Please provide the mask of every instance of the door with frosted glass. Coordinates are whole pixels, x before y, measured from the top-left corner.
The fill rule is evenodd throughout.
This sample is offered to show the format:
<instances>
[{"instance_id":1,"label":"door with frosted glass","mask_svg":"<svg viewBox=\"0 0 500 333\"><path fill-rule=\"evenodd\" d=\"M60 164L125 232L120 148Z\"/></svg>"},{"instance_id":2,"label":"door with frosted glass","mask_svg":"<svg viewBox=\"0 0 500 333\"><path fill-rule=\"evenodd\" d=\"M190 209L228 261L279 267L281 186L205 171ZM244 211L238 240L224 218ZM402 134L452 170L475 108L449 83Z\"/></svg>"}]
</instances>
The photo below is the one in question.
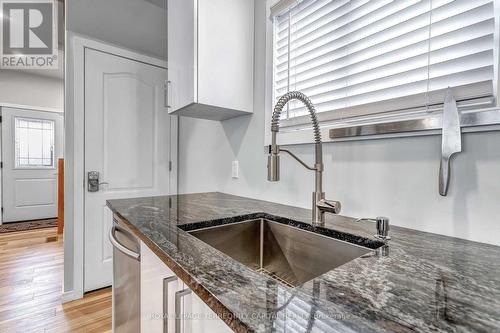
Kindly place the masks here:
<instances>
[{"instance_id":1,"label":"door with frosted glass","mask_svg":"<svg viewBox=\"0 0 500 333\"><path fill-rule=\"evenodd\" d=\"M63 127L63 118L61 113L12 108L2 108L2 155L3 167L2 171L3 203L2 223L50 218L57 218L57 159L62 157Z\"/></svg>"}]
</instances>

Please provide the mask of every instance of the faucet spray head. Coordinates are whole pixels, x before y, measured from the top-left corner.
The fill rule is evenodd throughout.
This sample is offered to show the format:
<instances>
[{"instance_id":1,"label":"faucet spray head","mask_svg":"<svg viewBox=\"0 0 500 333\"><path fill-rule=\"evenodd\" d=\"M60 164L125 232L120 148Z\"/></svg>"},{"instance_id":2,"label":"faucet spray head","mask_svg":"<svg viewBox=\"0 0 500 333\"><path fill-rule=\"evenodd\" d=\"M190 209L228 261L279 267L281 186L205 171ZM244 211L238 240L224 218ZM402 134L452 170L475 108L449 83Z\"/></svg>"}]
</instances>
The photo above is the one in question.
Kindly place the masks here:
<instances>
[{"instance_id":1,"label":"faucet spray head","mask_svg":"<svg viewBox=\"0 0 500 333\"><path fill-rule=\"evenodd\" d=\"M276 145L270 145L269 148L268 165L267 163L268 173L268 181L270 181L275 182L280 180L280 162L279 147Z\"/></svg>"}]
</instances>

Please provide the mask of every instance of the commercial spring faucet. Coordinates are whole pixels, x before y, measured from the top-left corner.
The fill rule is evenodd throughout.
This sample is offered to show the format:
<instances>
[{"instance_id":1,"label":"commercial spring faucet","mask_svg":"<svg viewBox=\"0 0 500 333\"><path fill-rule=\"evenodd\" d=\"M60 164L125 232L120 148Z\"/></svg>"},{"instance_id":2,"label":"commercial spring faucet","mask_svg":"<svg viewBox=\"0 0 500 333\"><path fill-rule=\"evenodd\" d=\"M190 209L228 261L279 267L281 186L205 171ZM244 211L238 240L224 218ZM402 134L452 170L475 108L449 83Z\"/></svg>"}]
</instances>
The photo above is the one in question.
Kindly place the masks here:
<instances>
[{"instance_id":1,"label":"commercial spring faucet","mask_svg":"<svg viewBox=\"0 0 500 333\"><path fill-rule=\"evenodd\" d=\"M287 93L280 98L275 106L272 116L271 125L272 142L269 147L268 166L268 181L280 181L280 152L288 153L292 157L308 170L315 171L315 190L312 195L312 223L318 225L323 225L325 221L325 212L336 214L340 212L341 206L340 202L327 200L323 191L322 180L324 166L323 161L321 135L314 105L307 96L300 92L295 91ZM295 99L301 101L307 108L310 114L313 129L315 145L315 164L311 167L304 162L297 156L290 151L282 148L276 143L276 137L279 130L279 122L281 113L284 107L289 101Z\"/></svg>"}]
</instances>

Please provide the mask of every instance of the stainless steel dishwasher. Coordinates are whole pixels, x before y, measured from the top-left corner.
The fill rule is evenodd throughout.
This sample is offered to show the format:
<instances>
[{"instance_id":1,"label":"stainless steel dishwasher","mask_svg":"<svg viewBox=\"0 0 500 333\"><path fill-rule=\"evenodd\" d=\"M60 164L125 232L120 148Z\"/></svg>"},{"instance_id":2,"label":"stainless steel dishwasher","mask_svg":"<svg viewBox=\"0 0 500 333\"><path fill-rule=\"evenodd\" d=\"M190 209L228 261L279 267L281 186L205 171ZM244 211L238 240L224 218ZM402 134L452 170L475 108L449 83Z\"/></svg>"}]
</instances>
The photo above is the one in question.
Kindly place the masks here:
<instances>
[{"instance_id":1,"label":"stainless steel dishwasher","mask_svg":"<svg viewBox=\"0 0 500 333\"><path fill-rule=\"evenodd\" d=\"M112 291L113 295L112 305L113 313L113 332L118 333L136 333L140 332L140 242L124 224L124 223L115 218L109 234L109 238L113 246L113 287Z\"/></svg>"}]
</instances>

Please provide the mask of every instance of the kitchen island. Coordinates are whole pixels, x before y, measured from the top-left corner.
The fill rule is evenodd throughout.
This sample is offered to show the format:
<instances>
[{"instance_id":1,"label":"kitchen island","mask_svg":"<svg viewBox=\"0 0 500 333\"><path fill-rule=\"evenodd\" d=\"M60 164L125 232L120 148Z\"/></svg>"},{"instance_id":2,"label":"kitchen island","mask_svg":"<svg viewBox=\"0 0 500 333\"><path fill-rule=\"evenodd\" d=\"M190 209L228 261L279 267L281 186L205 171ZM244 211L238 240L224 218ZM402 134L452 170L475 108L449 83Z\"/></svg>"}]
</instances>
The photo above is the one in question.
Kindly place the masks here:
<instances>
[{"instance_id":1,"label":"kitchen island","mask_svg":"<svg viewBox=\"0 0 500 333\"><path fill-rule=\"evenodd\" d=\"M255 219L266 218L283 224L308 226L310 231L324 233L331 237L373 249L381 245L373 236L376 227L371 222L357 223L351 218L328 214L325 226L321 228L310 226L310 210L215 192L194 194L113 200L107 203L117 218L123 221L138 238L235 332L303 332L394 332L465 331L492 332L500 330L500 247L392 226L388 249L382 254L375 250L293 288L251 269L210 246L187 232L192 229Z\"/></svg>"}]
</instances>

